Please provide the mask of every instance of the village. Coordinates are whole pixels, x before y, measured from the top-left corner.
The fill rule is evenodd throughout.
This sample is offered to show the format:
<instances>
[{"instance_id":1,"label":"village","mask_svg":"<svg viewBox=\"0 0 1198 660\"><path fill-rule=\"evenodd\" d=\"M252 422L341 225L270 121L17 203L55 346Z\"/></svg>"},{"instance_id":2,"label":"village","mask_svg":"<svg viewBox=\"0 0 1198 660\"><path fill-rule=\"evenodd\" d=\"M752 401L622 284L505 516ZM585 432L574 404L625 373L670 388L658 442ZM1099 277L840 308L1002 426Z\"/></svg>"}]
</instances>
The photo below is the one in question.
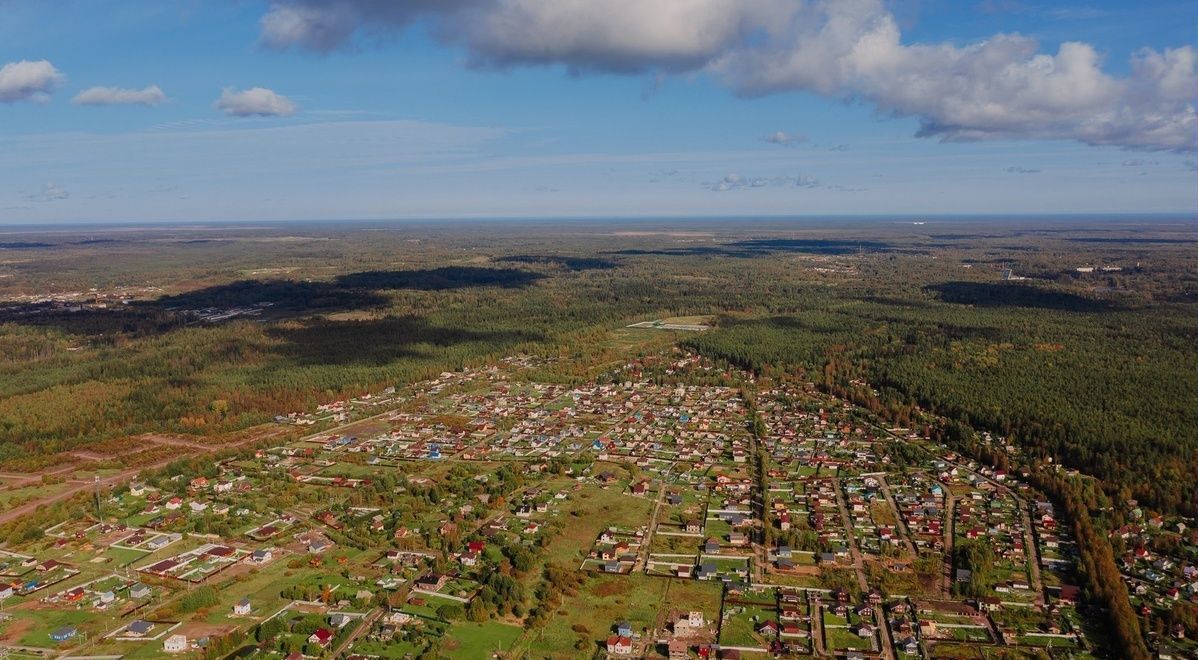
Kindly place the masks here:
<instances>
[{"instance_id":1,"label":"village","mask_svg":"<svg viewBox=\"0 0 1198 660\"><path fill-rule=\"evenodd\" d=\"M181 462L113 490L97 491L93 508L0 548L0 647L13 657L203 657L249 649L280 657L522 657L535 648L536 657L736 658L810 656L850 658L1011 657L1090 657L1094 647L1093 617L1082 616L1075 541L1051 504L1017 475L982 466L909 429L887 428L866 411L801 383L766 383L679 350L632 360L582 385L530 379L544 359L522 356L278 418L281 424L315 429L311 435L201 464ZM1196 596L1193 559L1172 559L1157 535L1187 532L1184 522L1137 516L1118 533L1128 582L1143 608Z\"/></svg>"}]
</instances>

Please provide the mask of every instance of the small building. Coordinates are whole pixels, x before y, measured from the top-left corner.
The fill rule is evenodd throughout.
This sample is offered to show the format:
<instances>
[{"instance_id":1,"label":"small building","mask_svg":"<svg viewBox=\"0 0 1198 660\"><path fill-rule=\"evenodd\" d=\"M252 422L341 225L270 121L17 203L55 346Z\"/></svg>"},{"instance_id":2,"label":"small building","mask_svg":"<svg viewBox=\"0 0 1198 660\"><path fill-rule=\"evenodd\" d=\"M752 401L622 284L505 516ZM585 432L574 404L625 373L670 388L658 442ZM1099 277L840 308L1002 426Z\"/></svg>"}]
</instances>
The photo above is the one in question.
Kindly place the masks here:
<instances>
[{"instance_id":1,"label":"small building","mask_svg":"<svg viewBox=\"0 0 1198 660\"><path fill-rule=\"evenodd\" d=\"M128 625L125 630L125 635L132 637L141 637L153 630L154 624L150 622L142 620L135 620Z\"/></svg>"},{"instance_id":2,"label":"small building","mask_svg":"<svg viewBox=\"0 0 1198 660\"><path fill-rule=\"evenodd\" d=\"M139 599L148 598L152 595L152 591L150 587L143 583L136 583L129 588L129 597L136 600Z\"/></svg>"},{"instance_id":3,"label":"small building","mask_svg":"<svg viewBox=\"0 0 1198 660\"><path fill-rule=\"evenodd\" d=\"M244 598L233 605L233 614L239 616L243 616L251 614L252 610L252 606L250 601L248 598Z\"/></svg>"},{"instance_id":4,"label":"small building","mask_svg":"<svg viewBox=\"0 0 1198 660\"><path fill-rule=\"evenodd\" d=\"M188 647L188 640L186 636L181 634L175 634L170 636L164 641L163 648L164 652L169 653L178 653L185 652Z\"/></svg>"},{"instance_id":5,"label":"small building","mask_svg":"<svg viewBox=\"0 0 1198 660\"><path fill-rule=\"evenodd\" d=\"M76 627L72 625L68 625L60 628L50 633L50 638L56 642L63 642L71 639L76 636L78 631Z\"/></svg>"},{"instance_id":6,"label":"small building","mask_svg":"<svg viewBox=\"0 0 1198 660\"><path fill-rule=\"evenodd\" d=\"M607 639L605 647L608 653L612 655L625 656L632 654L632 639L626 636L614 635Z\"/></svg>"}]
</instances>

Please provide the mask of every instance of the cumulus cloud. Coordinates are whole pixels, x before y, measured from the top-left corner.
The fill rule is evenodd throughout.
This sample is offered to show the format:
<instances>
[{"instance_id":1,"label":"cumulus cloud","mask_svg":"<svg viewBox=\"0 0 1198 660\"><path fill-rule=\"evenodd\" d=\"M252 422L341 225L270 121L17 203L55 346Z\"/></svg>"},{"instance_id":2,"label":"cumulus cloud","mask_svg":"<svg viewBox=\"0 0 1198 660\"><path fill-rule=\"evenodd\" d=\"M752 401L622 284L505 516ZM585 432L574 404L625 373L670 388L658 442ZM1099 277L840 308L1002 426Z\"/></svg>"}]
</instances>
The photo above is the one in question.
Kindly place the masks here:
<instances>
[{"instance_id":1,"label":"cumulus cloud","mask_svg":"<svg viewBox=\"0 0 1198 660\"><path fill-rule=\"evenodd\" d=\"M72 102L78 105L98 106L119 105L132 105L155 106L165 102L167 98L163 91L156 85L151 85L139 90L102 86L92 87L79 93L73 98Z\"/></svg>"},{"instance_id":2,"label":"cumulus cloud","mask_svg":"<svg viewBox=\"0 0 1198 660\"><path fill-rule=\"evenodd\" d=\"M0 70L0 102L9 103L26 100L45 102L53 91L65 78L49 61L43 60L36 61L22 60L5 64Z\"/></svg>"},{"instance_id":3,"label":"cumulus cloud","mask_svg":"<svg viewBox=\"0 0 1198 660\"><path fill-rule=\"evenodd\" d=\"M466 48L471 64L483 66L564 65L569 71L666 74L705 71L716 75L739 94L748 96L803 91L874 106L882 116L914 117L921 123L917 135L945 140L1059 139L1145 150L1198 151L1198 50L1191 46L1137 52L1126 77L1107 74L1097 51L1087 43L1065 42L1053 53L1042 53L1033 39L1015 34L999 34L979 42L960 46L952 43L904 44L897 20L882 0L373 0L275 0L262 20L261 41L274 48L297 47L324 52L352 46L358 36L399 32L416 21L428 20L439 39Z\"/></svg>"},{"instance_id":4,"label":"cumulus cloud","mask_svg":"<svg viewBox=\"0 0 1198 660\"><path fill-rule=\"evenodd\" d=\"M230 88L224 89L220 97L215 103L215 107L228 115L236 117L263 116L291 116L297 111L298 107L293 101L269 89L260 87L255 87L240 91Z\"/></svg>"},{"instance_id":5,"label":"cumulus cloud","mask_svg":"<svg viewBox=\"0 0 1198 660\"><path fill-rule=\"evenodd\" d=\"M734 173L730 173L718 181L706 182L700 184L705 188L714 192L771 187L784 187L817 188L821 186L818 179L808 176L747 177Z\"/></svg>"},{"instance_id":6,"label":"cumulus cloud","mask_svg":"<svg viewBox=\"0 0 1198 660\"><path fill-rule=\"evenodd\" d=\"M1198 87L1198 53L1190 46L1162 51L1143 50L1133 58L1131 76L1120 79L1103 72L1098 52L1086 43L1064 42L1055 54L1039 53L1037 44L1025 36L1000 34L981 42L961 47L950 44L903 44L897 23L878 0L838 0L807 5L789 26L789 36L728 53L712 66L742 95L757 95L803 89L842 99L871 103L884 115L917 117L921 125L917 135L952 140L1025 139L1072 139L1089 144L1148 149L1191 150L1198 135L1198 117L1195 113L1195 91Z\"/></svg>"},{"instance_id":7,"label":"cumulus cloud","mask_svg":"<svg viewBox=\"0 0 1198 660\"><path fill-rule=\"evenodd\" d=\"M764 137L763 140L769 143L785 146L789 146L806 141L807 137L799 133L789 133L782 131L777 131Z\"/></svg>"},{"instance_id":8,"label":"cumulus cloud","mask_svg":"<svg viewBox=\"0 0 1198 660\"><path fill-rule=\"evenodd\" d=\"M563 64L575 72L600 71L628 73L650 71L682 72L699 69L722 53L746 41L763 26L786 15L793 0L593 0L276 0L261 21L262 43L275 48L299 47L322 52L351 47L355 34L402 30L420 18L432 18L439 38L467 47L472 65L503 67L515 65Z\"/></svg>"},{"instance_id":9,"label":"cumulus cloud","mask_svg":"<svg viewBox=\"0 0 1198 660\"><path fill-rule=\"evenodd\" d=\"M70 193L58 185L52 182L45 183L42 189L25 197L26 201L44 203L67 199L70 197Z\"/></svg>"}]
</instances>

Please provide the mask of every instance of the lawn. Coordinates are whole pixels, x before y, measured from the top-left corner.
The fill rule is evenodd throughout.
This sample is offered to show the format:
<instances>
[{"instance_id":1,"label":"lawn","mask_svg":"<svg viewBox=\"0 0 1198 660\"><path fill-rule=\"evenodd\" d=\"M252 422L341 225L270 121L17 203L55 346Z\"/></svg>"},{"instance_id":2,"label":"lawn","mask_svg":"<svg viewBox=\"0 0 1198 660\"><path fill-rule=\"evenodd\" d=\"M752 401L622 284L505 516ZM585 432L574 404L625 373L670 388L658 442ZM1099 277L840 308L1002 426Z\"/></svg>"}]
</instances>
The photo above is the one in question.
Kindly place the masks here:
<instances>
[{"instance_id":1,"label":"lawn","mask_svg":"<svg viewBox=\"0 0 1198 660\"><path fill-rule=\"evenodd\" d=\"M826 645L831 650L848 649L863 650L872 649L871 640L867 638L862 638L855 633L845 628L831 628L825 627Z\"/></svg>"},{"instance_id":2,"label":"lawn","mask_svg":"<svg viewBox=\"0 0 1198 660\"><path fill-rule=\"evenodd\" d=\"M465 622L455 623L448 630L441 649L454 657L471 658L488 658L493 651L510 649L523 632L523 628L495 621L482 623Z\"/></svg>"}]
</instances>

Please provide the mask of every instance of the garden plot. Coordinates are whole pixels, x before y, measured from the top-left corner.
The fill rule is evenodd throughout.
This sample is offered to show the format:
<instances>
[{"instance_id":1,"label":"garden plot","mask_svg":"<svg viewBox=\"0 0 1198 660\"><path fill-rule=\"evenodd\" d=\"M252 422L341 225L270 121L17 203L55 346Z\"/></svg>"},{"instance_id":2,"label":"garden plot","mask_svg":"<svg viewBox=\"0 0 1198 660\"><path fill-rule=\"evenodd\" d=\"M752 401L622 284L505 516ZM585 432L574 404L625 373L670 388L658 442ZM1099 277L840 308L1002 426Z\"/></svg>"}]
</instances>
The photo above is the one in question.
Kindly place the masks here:
<instances>
[{"instance_id":1,"label":"garden plot","mask_svg":"<svg viewBox=\"0 0 1198 660\"><path fill-rule=\"evenodd\" d=\"M277 518L269 522L249 530L246 532L246 536L257 541L266 541L274 538L284 533L294 525L296 520L289 516L281 518Z\"/></svg>"},{"instance_id":2,"label":"garden plot","mask_svg":"<svg viewBox=\"0 0 1198 660\"><path fill-rule=\"evenodd\" d=\"M118 549L133 550L150 553L163 549L181 540L183 535L176 533L166 533L140 529L136 529L130 534L114 542L110 547Z\"/></svg>"},{"instance_id":3,"label":"garden plot","mask_svg":"<svg viewBox=\"0 0 1198 660\"><path fill-rule=\"evenodd\" d=\"M150 575L195 583L200 583L242 560L251 553L246 550L225 545L208 543L190 551L175 555L138 569L139 572Z\"/></svg>"},{"instance_id":4,"label":"garden plot","mask_svg":"<svg viewBox=\"0 0 1198 660\"><path fill-rule=\"evenodd\" d=\"M627 574L631 572L638 558L644 539L644 530L611 526L600 533L580 568L586 570L610 573Z\"/></svg>"},{"instance_id":5,"label":"garden plot","mask_svg":"<svg viewBox=\"0 0 1198 660\"><path fill-rule=\"evenodd\" d=\"M48 596L43 599L45 603L102 611L115 609L132 602L148 600L150 593L150 588L118 575L110 574Z\"/></svg>"},{"instance_id":6,"label":"garden plot","mask_svg":"<svg viewBox=\"0 0 1198 660\"><path fill-rule=\"evenodd\" d=\"M725 589L719 631L719 644L722 649L732 649L742 652L767 653L779 637L782 625L779 619L778 596L776 590L770 587L758 587L741 590Z\"/></svg>"},{"instance_id":7,"label":"garden plot","mask_svg":"<svg viewBox=\"0 0 1198 660\"><path fill-rule=\"evenodd\" d=\"M865 652L877 652L880 648L879 634L874 624L873 611L869 605L851 607L846 603L824 604L820 609L825 647L828 652L835 653L850 651Z\"/></svg>"}]
</instances>

